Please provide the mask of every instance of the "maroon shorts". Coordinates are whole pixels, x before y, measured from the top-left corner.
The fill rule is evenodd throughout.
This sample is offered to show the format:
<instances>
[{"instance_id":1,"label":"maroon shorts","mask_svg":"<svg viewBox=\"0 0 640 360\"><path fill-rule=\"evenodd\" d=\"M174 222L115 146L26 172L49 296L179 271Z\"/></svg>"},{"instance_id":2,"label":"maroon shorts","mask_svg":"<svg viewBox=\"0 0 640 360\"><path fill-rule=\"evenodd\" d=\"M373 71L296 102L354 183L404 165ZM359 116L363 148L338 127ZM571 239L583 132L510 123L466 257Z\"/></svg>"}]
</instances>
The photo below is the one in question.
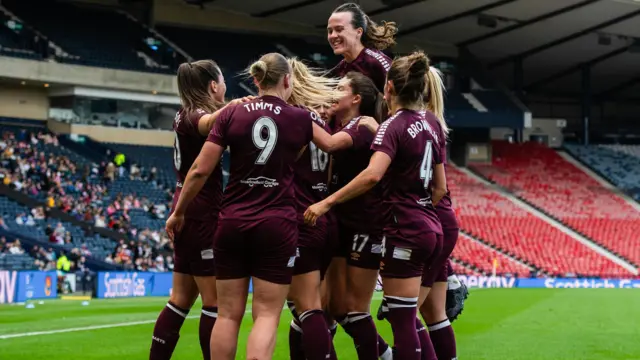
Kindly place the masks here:
<instances>
[{"instance_id":1,"label":"maroon shorts","mask_svg":"<svg viewBox=\"0 0 640 360\"><path fill-rule=\"evenodd\" d=\"M257 220L221 219L214 237L214 251L216 255L216 270L217 278L221 280L236 279L254 277L277 284L290 284L295 262L298 233L298 224L296 220L270 217Z\"/></svg>"},{"instance_id":2,"label":"maroon shorts","mask_svg":"<svg viewBox=\"0 0 640 360\"><path fill-rule=\"evenodd\" d=\"M456 245L459 234L459 229L443 229L443 243L442 250L439 257L431 268L425 270L422 279L422 287L432 287L435 282L446 282L448 277L448 259Z\"/></svg>"},{"instance_id":3,"label":"maroon shorts","mask_svg":"<svg viewBox=\"0 0 640 360\"><path fill-rule=\"evenodd\" d=\"M319 270L321 274L321 278L323 278L335 251L333 243L329 237L326 224L324 223L319 223L315 226L310 226L303 223L298 223L298 230L297 255L293 272L294 275L299 275Z\"/></svg>"},{"instance_id":4,"label":"maroon shorts","mask_svg":"<svg viewBox=\"0 0 640 360\"><path fill-rule=\"evenodd\" d=\"M366 232L353 229L342 225L338 225L339 252L341 257L346 257L348 265L360 268L376 270L380 269L380 262L382 258L383 240L383 236L382 231Z\"/></svg>"},{"instance_id":5,"label":"maroon shorts","mask_svg":"<svg viewBox=\"0 0 640 360\"><path fill-rule=\"evenodd\" d=\"M402 279L407 278L422 277L424 270L429 268L437 260L442 248L443 236L432 232L423 234L418 238L407 238L394 234L386 234L384 244L384 255L380 265L380 273L383 278L398 278Z\"/></svg>"},{"instance_id":6,"label":"maroon shorts","mask_svg":"<svg viewBox=\"0 0 640 360\"><path fill-rule=\"evenodd\" d=\"M177 233L174 243L174 272L186 274L194 276L215 276L214 249L213 251L214 236L217 226L217 217L210 220L195 220L187 219L181 231Z\"/></svg>"}]
</instances>

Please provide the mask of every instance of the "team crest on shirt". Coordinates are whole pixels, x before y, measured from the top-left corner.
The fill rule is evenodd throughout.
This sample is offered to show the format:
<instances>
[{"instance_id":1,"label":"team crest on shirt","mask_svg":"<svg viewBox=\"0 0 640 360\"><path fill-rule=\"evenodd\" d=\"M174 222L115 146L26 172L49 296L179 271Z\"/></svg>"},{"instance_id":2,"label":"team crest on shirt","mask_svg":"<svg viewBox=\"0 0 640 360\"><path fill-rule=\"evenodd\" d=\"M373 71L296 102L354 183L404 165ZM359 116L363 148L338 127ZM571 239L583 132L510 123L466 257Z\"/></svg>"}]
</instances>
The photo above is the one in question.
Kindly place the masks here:
<instances>
[{"instance_id":1,"label":"team crest on shirt","mask_svg":"<svg viewBox=\"0 0 640 360\"><path fill-rule=\"evenodd\" d=\"M279 183L274 179L269 178L262 176L258 177L245 179L240 181L242 183L247 185L251 187L253 187L257 185L260 185L266 188L270 188L274 187L279 186Z\"/></svg>"}]
</instances>

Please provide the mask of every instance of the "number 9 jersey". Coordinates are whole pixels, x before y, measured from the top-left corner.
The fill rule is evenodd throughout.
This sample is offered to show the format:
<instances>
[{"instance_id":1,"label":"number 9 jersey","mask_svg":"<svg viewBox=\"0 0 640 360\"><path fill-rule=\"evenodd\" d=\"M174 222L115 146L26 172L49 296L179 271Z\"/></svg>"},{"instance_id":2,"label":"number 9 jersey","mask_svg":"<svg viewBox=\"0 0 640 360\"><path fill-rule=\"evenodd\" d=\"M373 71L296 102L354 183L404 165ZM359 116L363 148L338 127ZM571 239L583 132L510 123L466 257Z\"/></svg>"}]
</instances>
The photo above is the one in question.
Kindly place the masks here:
<instances>
[{"instance_id":1,"label":"number 9 jersey","mask_svg":"<svg viewBox=\"0 0 640 360\"><path fill-rule=\"evenodd\" d=\"M301 149L311 141L313 136L312 121L317 115L309 111L292 106L279 98L271 96L262 96L252 101L229 107L220 114L207 140L226 148L230 147L230 178L225 190L220 218L232 219L253 220L276 217L293 220L297 219L294 183L294 165Z\"/></svg>"},{"instance_id":2,"label":"number 9 jersey","mask_svg":"<svg viewBox=\"0 0 640 360\"><path fill-rule=\"evenodd\" d=\"M187 174L206 141L207 137L200 134L198 130L198 124L200 119L208 113L203 110L189 111L181 109L176 115L173 125L175 135L173 161L177 178L176 191L173 198L172 210L174 208L180 195ZM203 188L189 205L184 218L198 220L207 220L217 217L219 212L222 199L222 170L220 165L216 167Z\"/></svg>"}]
</instances>

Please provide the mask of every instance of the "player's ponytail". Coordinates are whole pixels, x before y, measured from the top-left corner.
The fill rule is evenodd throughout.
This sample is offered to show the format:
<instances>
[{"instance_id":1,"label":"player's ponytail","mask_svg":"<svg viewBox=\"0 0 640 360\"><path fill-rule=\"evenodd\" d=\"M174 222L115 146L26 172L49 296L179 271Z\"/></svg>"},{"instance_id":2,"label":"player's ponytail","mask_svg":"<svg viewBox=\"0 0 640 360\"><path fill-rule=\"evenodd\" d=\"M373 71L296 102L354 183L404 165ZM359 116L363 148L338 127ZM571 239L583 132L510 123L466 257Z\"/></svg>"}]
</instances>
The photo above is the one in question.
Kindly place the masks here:
<instances>
[{"instance_id":1,"label":"player's ponytail","mask_svg":"<svg viewBox=\"0 0 640 360\"><path fill-rule=\"evenodd\" d=\"M304 63L296 58L291 58L287 60L292 68L293 88L291 96L288 101L290 104L304 107L310 110L314 110L321 107L330 108L335 99L335 89L340 80L322 76L322 71L309 67Z\"/></svg>"},{"instance_id":2,"label":"player's ponytail","mask_svg":"<svg viewBox=\"0 0 640 360\"><path fill-rule=\"evenodd\" d=\"M255 83L262 91L276 86L284 76L291 73L291 70L289 64L284 56L278 53L269 53L262 56L260 59L249 66L245 73L254 79Z\"/></svg>"},{"instance_id":3,"label":"player's ponytail","mask_svg":"<svg viewBox=\"0 0 640 360\"><path fill-rule=\"evenodd\" d=\"M413 107L422 103L428 80L427 77L428 70L430 66L428 57L422 51L418 51L406 56L394 59L386 78L393 83L393 87L391 95L395 97L398 103L403 106L409 107Z\"/></svg>"},{"instance_id":4,"label":"player's ponytail","mask_svg":"<svg viewBox=\"0 0 640 360\"><path fill-rule=\"evenodd\" d=\"M352 3L346 3L337 7L333 12L334 13L348 12L352 14L352 19L351 23L354 29L362 28L363 32L361 39L362 44L368 48L374 48L380 50L386 49L396 44L395 37L398 31L396 23L383 21L380 25L370 19L363 11L358 4Z\"/></svg>"},{"instance_id":5,"label":"player's ponytail","mask_svg":"<svg viewBox=\"0 0 640 360\"><path fill-rule=\"evenodd\" d=\"M449 129L444 118L444 94L445 88L441 72L431 65L426 75L427 85L425 88L424 100L426 109L436 115L441 125L441 127L445 135L449 133Z\"/></svg>"}]
</instances>

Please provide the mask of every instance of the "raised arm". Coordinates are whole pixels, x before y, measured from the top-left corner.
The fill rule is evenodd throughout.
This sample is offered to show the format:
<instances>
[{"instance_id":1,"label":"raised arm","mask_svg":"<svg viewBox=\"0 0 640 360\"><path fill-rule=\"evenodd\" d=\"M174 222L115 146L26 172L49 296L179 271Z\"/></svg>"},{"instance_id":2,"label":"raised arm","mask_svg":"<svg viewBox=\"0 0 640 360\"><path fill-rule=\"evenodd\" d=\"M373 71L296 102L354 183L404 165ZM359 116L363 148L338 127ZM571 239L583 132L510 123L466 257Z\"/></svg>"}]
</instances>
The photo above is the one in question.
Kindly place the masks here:
<instances>
[{"instance_id":1,"label":"raised arm","mask_svg":"<svg viewBox=\"0 0 640 360\"><path fill-rule=\"evenodd\" d=\"M341 131L333 135L331 135L318 125L313 122L313 143L324 152L330 153L349 148L353 145L353 141L352 137L348 134Z\"/></svg>"},{"instance_id":2,"label":"raised arm","mask_svg":"<svg viewBox=\"0 0 640 360\"><path fill-rule=\"evenodd\" d=\"M255 96L248 96L241 98L232 100L223 107L211 114L203 115L200 119L198 123L198 132L203 136L207 136L211 130L221 112L228 107L232 106L255 99Z\"/></svg>"}]
</instances>

